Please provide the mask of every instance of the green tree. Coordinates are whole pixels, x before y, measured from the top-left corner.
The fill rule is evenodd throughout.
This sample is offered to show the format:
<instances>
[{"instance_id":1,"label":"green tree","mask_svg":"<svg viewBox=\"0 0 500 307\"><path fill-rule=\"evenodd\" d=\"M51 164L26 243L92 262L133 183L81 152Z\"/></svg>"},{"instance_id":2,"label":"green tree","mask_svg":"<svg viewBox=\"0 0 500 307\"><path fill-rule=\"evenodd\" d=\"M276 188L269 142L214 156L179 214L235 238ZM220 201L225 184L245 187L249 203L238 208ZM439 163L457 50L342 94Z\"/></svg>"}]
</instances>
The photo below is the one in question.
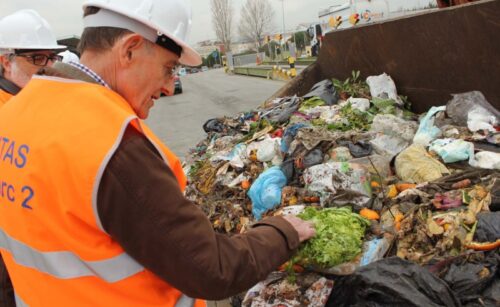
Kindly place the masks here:
<instances>
[{"instance_id":1,"label":"green tree","mask_svg":"<svg viewBox=\"0 0 500 307\"><path fill-rule=\"evenodd\" d=\"M213 65L218 64L221 62L221 58L222 54L221 52L217 50L215 53L215 51L208 55L207 58L207 64L204 64L204 65L209 67L213 67Z\"/></svg>"},{"instance_id":2,"label":"green tree","mask_svg":"<svg viewBox=\"0 0 500 307\"><path fill-rule=\"evenodd\" d=\"M305 50L305 46L309 45L310 43L310 39L306 32L305 31L302 31L294 33L291 38L291 41L295 43L297 48L299 50ZM298 41L296 42L295 42L295 38Z\"/></svg>"}]
</instances>

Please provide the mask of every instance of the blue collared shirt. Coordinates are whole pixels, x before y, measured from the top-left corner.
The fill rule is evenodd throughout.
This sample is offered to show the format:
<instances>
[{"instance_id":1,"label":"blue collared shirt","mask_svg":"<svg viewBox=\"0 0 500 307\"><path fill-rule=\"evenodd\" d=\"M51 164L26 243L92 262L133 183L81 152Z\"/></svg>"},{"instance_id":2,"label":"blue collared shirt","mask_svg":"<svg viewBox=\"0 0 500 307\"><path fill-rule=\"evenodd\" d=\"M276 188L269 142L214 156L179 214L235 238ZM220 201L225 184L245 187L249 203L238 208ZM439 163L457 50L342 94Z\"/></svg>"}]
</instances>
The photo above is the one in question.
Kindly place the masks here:
<instances>
[{"instance_id":1,"label":"blue collared shirt","mask_svg":"<svg viewBox=\"0 0 500 307\"><path fill-rule=\"evenodd\" d=\"M70 65L80 70L85 73L98 83L108 88L110 88L108 84L96 73L86 66L80 63L73 62L69 62L69 66Z\"/></svg>"}]
</instances>

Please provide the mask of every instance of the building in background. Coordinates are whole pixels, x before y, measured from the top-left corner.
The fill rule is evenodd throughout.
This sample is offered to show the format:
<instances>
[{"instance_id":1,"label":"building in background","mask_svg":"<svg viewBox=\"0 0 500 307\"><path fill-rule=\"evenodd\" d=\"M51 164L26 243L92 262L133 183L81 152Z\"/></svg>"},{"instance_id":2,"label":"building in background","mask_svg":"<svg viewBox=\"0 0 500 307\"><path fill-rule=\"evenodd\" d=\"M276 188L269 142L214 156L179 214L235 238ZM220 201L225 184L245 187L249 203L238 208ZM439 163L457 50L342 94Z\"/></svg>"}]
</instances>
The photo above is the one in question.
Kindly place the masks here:
<instances>
[{"instance_id":1,"label":"building in background","mask_svg":"<svg viewBox=\"0 0 500 307\"><path fill-rule=\"evenodd\" d=\"M68 47L67 50L78 55L79 57L79 53L77 51L77 47L80 40L80 37L76 35L74 35L70 36L62 37L57 40L58 44L64 45Z\"/></svg>"}]
</instances>

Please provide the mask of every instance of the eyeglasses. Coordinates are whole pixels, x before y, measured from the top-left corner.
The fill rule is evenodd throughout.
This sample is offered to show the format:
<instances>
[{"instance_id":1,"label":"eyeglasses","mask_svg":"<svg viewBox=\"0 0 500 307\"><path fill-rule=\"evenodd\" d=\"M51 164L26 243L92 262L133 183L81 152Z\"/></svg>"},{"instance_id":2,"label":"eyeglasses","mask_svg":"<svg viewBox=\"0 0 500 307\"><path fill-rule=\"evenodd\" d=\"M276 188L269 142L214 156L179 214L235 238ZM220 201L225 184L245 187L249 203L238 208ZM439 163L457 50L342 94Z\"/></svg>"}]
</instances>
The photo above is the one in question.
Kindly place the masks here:
<instances>
[{"instance_id":1,"label":"eyeglasses","mask_svg":"<svg viewBox=\"0 0 500 307\"><path fill-rule=\"evenodd\" d=\"M179 64L172 67L165 67L165 73L167 77L172 78L176 75L177 75L180 70L181 66L180 64Z\"/></svg>"},{"instance_id":2,"label":"eyeglasses","mask_svg":"<svg viewBox=\"0 0 500 307\"><path fill-rule=\"evenodd\" d=\"M55 55L36 54L30 55L18 54L14 54L14 56L23 57L27 59L28 61L37 66L41 66L43 67L47 65L49 61L53 62L57 61L61 61L63 57L59 55Z\"/></svg>"}]
</instances>

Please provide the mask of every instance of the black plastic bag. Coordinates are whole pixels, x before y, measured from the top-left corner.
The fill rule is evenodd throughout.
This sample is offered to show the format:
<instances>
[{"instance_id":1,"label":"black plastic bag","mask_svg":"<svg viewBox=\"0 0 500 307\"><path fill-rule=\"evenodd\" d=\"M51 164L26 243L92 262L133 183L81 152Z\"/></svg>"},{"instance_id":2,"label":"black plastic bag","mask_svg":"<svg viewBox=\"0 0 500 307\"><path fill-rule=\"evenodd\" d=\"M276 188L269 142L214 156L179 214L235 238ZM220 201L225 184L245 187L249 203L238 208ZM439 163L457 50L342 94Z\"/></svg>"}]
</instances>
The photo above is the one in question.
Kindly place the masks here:
<instances>
[{"instance_id":1,"label":"black plastic bag","mask_svg":"<svg viewBox=\"0 0 500 307\"><path fill-rule=\"evenodd\" d=\"M496 212L483 212L479 213L476 217L478 221L477 227L474 236L474 240L480 242L493 242L500 238L500 211Z\"/></svg>"},{"instance_id":2,"label":"black plastic bag","mask_svg":"<svg viewBox=\"0 0 500 307\"><path fill-rule=\"evenodd\" d=\"M354 158L360 158L365 157L371 155L373 149L371 144L365 141L359 141L355 143L354 143L350 141L341 141L337 143L341 146L345 146L348 147L351 154Z\"/></svg>"},{"instance_id":3,"label":"black plastic bag","mask_svg":"<svg viewBox=\"0 0 500 307\"><path fill-rule=\"evenodd\" d=\"M458 259L451 264L446 274L443 278L449 285L463 304L473 303L487 300L489 301L494 300L494 296L500 296L499 289L494 289L494 280L499 278L499 272L498 268L500 256L498 254L490 253L486 259L467 259L465 263L463 259Z\"/></svg>"},{"instance_id":4,"label":"black plastic bag","mask_svg":"<svg viewBox=\"0 0 500 307\"><path fill-rule=\"evenodd\" d=\"M287 182L291 182L294 176L294 159L292 158L288 158L290 159L285 160L281 166L281 169L287 179Z\"/></svg>"},{"instance_id":5,"label":"black plastic bag","mask_svg":"<svg viewBox=\"0 0 500 307\"><path fill-rule=\"evenodd\" d=\"M262 111L261 117L267 119L272 122L280 124L287 122L289 120L293 113L297 111L301 103L301 99L296 96L291 97L287 97L281 98L280 99L279 103L272 107Z\"/></svg>"},{"instance_id":6,"label":"black plastic bag","mask_svg":"<svg viewBox=\"0 0 500 307\"><path fill-rule=\"evenodd\" d=\"M311 88L310 92L303 96L304 100L314 97L318 97L322 99L327 105L333 105L337 103L339 99L339 96L335 89L333 84L331 80L326 79L317 83Z\"/></svg>"},{"instance_id":7,"label":"black plastic bag","mask_svg":"<svg viewBox=\"0 0 500 307\"><path fill-rule=\"evenodd\" d=\"M303 166L304 168L308 168L315 165L323 163L323 152L319 149L314 149L305 156L303 162Z\"/></svg>"},{"instance_id":8,"label":"black plastic bag","mask_svg":"<svg viewBox=\"0 0 500 307\"><path fill-rule=\"evenodd\" d=\"M461 306L460 302L446 282L440 279L426 269L414 263L395 257L383 259L360 268L351 275L340 278L335 282L333 291L326 306L403 306L407 307L412 306L419 307L424 306L428 307L433 306Z\"/></svg>"},{"instance_id":9,"label":"black plastic bag","mask_svg":"<svg viewBox=\"0 0 500 307\"><path fill-rule=\"evenodd\" d=\"M496 178L492 188L491 191L492 200L490 206L489 206L491 211L500 211L500 179L498 178Z\"/></svg>"},{"instance_id":10,"label":"black plastic bag","mask_svg":"<svg viewBox=\"0 0 500 307\"><path fill-rule=\"evenodd\" d=\"M466 305L467 307L484 306L489 306L493 307L496 306L496 307L500 306L500 272L497 267L497 274L495 278L493 280L491 284L483 293L483 295L481 299L483 303L484 304L478 304L470 303Z\"/></svg>"},{"instance_id":11,"label":"black plastic bag","mask_svg":"<svg viewBox=\"0 0 500 307\"><path fill-rule=\"evenodd\" d=\"M214 118L215 119L210 119L205 122L203 126L203 128L206 133L213 132L223 132L225 128L224 124L223 123L220 119Z\"/></svg>"},{"instance_id":12,"label":"black plastic bag","mask_svg":"<svg viewBox=\"0 0 500 307\"><path fill-rule=\"evenodd\" d=\"M349 144L348 147L352 156L355 158L359 158L364 157L371 155L372 151L373 150L371 145L367 142L361 141L358 142Z\"/></svg>"}]
</instances>

